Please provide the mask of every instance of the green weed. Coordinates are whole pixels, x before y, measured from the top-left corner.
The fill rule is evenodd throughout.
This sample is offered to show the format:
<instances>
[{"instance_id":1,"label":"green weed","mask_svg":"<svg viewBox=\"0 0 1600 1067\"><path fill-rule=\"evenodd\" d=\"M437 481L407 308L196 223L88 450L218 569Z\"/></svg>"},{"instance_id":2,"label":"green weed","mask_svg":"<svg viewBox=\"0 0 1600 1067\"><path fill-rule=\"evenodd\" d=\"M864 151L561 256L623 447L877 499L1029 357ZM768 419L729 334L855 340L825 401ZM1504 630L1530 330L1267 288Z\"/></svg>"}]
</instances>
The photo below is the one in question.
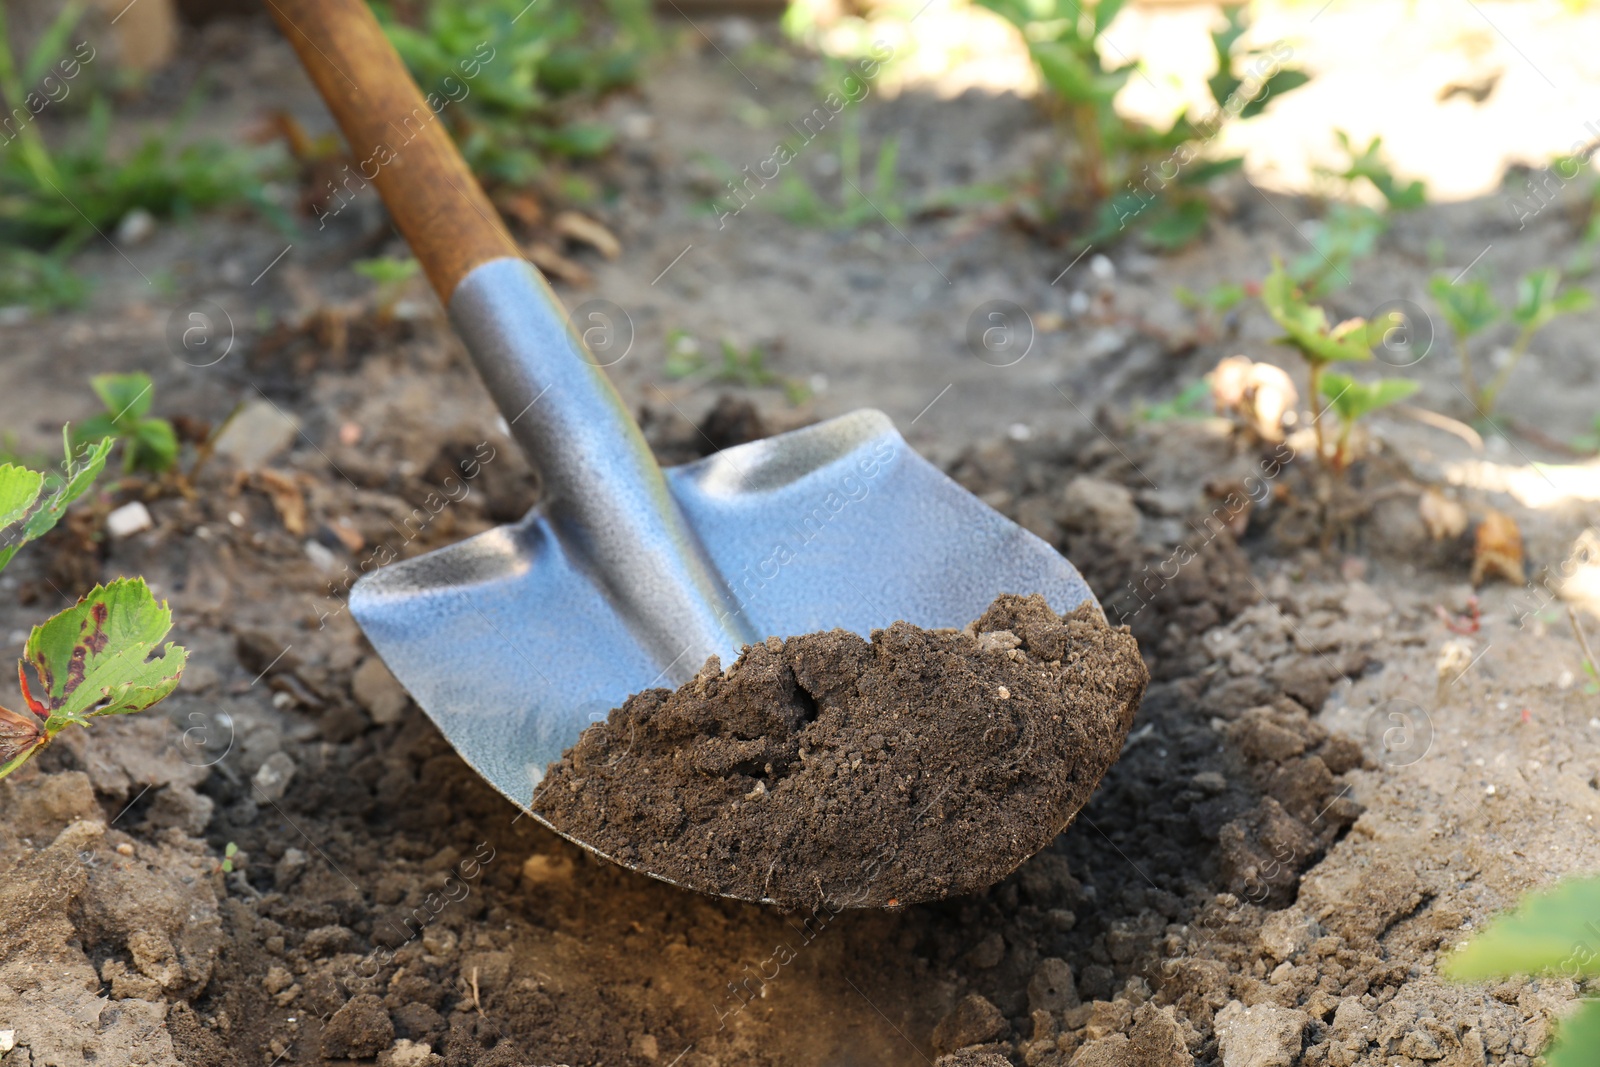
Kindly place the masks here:
<instances>
[{"instance_id":1,"label":"green weed","mask_svg":"<svg viewBox=\"0 0 1600 1067\"><path fill-rule=\"evenodd\" d=\"M73 433L73 443L81 445L117 441L122 443L124 468L127 472L142 471L160 475L171 469L177 460L178 441L172 425L167 420L148 416L153 400L153 384L148 375L141 373L96 375L90 383L106 409L79 425Z\"/></svg>"},{"instance_id":2,"label":"green weed","mask_svg":"<svg viewBox=\"0 0 1600 1067\"><path fill-rule=\"evenodd\" d=\"M696 339L685 330L671 330L667 340L667 357L663 372L671 380L693 379L705 382L752 387L780 387L791 404L802 403L811 393L805 384L777 373L766 367L764 350L754 345L744 349L725 339L719 342L719 360L714 362L706 357Z\"/></svg>"},{"instance_id":3,"label":"green weed","mask_svg":"<svg viewBox=\"0 0 1600 1067\"><path fill-rule=\"evenodd\" d=\"M422 89L440 103L437 112L450 129L476 175L490 184L524 186L545 175L545 158L581 159L600 155L612 145L616 132L603 124L570 120L557 104L564 99L596 96L637 83L644 54L656 44L656 31L644 0L607 0L611 23L597 31L577 8L518 0L490 0L472 5L430 0L413 24L398 17L389 4L374 6L384 29Z\"/></svg>"},{"instance_id":4,"label":"green weed","mask_svg":"<svg viewBox=\"0 0 1600 1067\"><path fill-rule=\"evenodd\" d=\"M1036 207L1044 220L1088 227L1083 244L1106 244L1137 230L1147 242L1161 248L1178 248L1199 236L1207 225L1210 207L1203 190L1213 179L1242 165L1239 158L1203 158L1205 146L1224 121L1257 115L1272 98L1307 82L1304 72L1282 66L1276 53L1246 51L1239 46L1247 26L1238 10L1229 14L1227 24L1211 36L1219 70L1208 82L1216 107L1198 122L1182 112L1164 128L1148 126L1120 115L1114 100L1136 68L1132 63L1107 63L1105 55L1121 55L1105 42L1105 33L1125 0L1104 0L1080 5L1076 0L978 0L1020 29L1043 85L1046 105L1062 127L1062 154L1042 177Z\"/></svg>"},{"instance_id":5,"label":"green weed","mask_svg":"<svg viewBox=\"0 0 1600 1067\"><path fill-rule=\"evenodd\" d=\"M1546 267L1531 272L1518 280L1515 304L1504 310L1495 300L1486 281L1453 281L1439 274L1430 281L1429 290L1450 329L1460 364L1463 386L1481 418L1491 421L1500 395L1537 333L1557 318L1587 309L1592 303L1592 293L1583 289L1561 289L1562 274L1558 268ZM1472 353L1472 339L1500 323L1511 325L1516 329L1504 363L1487 384L1479 386Z\"/></svg>"},{"instance_id":6,"label":"green weed","mask_svg":"<svg viewBox=\"0 0 1600 1067\"><path fill-rule=\"evenodd\" d=\"M261 150L226 147L212 143L180 144L179 134L188 117L187 108L165 130L148 136L131 152L114 155L110 147L113 115L104 96L91 99L84 129L57 152L49 149L35 119L19 126L11 149L0 153L0 305L26 304L41 310L81 303L87 287L67 268L67 258L93 236L106 233L133 210L142 209L157 217L182 216L200 209L232 203L250 203L287 228L287 217L269 200L263 178L269 155ZM32 94L27 90L60 55L81 14L82 6L69 3L20 66L14 57L4 12L0 10L0 92L8 113L15 113Z\"/></svg>"}]
</instances>

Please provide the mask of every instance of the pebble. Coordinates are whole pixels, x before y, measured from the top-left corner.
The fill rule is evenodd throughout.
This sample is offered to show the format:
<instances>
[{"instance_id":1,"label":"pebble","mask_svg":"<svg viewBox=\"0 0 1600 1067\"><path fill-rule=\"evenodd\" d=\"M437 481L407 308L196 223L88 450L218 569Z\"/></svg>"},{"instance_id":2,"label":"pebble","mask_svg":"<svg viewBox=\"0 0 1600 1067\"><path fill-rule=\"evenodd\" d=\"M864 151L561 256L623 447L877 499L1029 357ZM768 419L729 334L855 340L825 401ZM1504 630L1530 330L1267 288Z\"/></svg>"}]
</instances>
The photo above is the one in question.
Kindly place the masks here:
<instances>
[{"instance_id":1,"label":"pebble","mask_svg":"<svg viewBox=\"0 0 1600 1067\"><path fill-rule=\"evenodd\" d=\"M352 691L356 700L378 725L388 725L399 721L403 715L409 698L406 692L381 660L375 656L370 656L363 661L352 677Z\"/></svg>"},{"instance_id":2,"label":"pebble","mask_svg":"<svg viewBox=\"0 0 1600 1067\"><path fill-rule=\"evenodd\" d=\"M1224 1067L1291 1067L1300 1058L1304 1032L1311 1018L1305 1012L1263 1003L1247 1008L1237 999L1227 1005L1215 1017L1215 1029Z\"/></svg>"},{"instance_id":3,"label":"pebble","mask_svg":"<svg viewBox=\"0 0 1600 1067\"><path fill-rule=\"evenodd\" d=\"M146 505L140 501L133 501L114 510L107 516L106 525L108 532L115 538L121 539L151 529L155 523Z\"/></svg>"},{"instance_id":4,"label":"pebble","mask_svg":"<svg viewBox=\"0 0 1600 1067\"><path fill-rule=\"evenodd\" d=\"M300 433L299 422L268 400L248 402L230 421L216 441L215 452L231 459L242 470L257 469L292 445Z\"/></svg>"},{"instance_id":5,"label":"pebble","mask_svg":"<svg viewBox=\"0 0 1600 1067\"><path fill-rule=\"evenodd\" d=\"M297 770L294 760L286 753L280 751L272 754L262 764L252 779L254 785L268 800L277 801L283 797Z\"/></svg>"}]
</instances>

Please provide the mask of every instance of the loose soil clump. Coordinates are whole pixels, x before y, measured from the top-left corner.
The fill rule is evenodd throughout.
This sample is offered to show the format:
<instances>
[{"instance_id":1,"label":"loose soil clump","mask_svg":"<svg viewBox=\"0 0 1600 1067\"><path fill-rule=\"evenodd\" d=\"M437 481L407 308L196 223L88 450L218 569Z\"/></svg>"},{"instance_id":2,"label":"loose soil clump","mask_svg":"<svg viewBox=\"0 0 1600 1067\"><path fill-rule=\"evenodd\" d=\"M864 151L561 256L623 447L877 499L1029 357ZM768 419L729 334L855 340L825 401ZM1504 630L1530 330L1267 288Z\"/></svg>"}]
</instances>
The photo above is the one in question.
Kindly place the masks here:
<instances>
[{"instance_id":1,"label":"loose soil clump","mask_svg":"<svg viewBox=\"0 0 1600 1067\"><path fill-rule=\"evenodd\" d=\"M749 646L725 673L713 656L695 679L675 692L658 687L635 695L584 735L551 769L532 806L556 826L619 861L696 889L786 905L890 906L972 892L1000 881L1052 840L1074 819L1122 748L1149 676L1130 631L1111 627L1092 603L1059 617L1040 596L1004 595L964 631L927 631L900 621L865 640L842 629Z\"/></svg>"}]
</instances>

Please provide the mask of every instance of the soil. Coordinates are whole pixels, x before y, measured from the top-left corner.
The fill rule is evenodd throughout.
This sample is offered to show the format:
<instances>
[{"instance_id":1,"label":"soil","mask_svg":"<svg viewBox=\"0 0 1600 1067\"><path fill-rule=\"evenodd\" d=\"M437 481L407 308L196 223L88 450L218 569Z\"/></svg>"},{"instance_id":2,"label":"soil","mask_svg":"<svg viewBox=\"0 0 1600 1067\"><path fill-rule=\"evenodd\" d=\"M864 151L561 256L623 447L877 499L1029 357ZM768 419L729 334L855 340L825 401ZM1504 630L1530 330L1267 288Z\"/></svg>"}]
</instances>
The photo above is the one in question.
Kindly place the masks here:
<instances>
[{"instance_id":1,"label":"soil","mask_svg":"<svg viewBox=\"0 0 1600 1067\"><path fill-rule=\"evenodd\" d=\"M1323 204L1239 182L1217 187L1218 215L1203 243L1162 259L1128 246L1072 259L986 217L960 213L838 230L798 226L753 208L719 231L703 209L721 183L695 160L704 151L738 166L770 154L774 127L815 107L812 61L759 67L727 24L701 23L762 87L759 99L699 37L603 114L629 132L592 179L606 194L591 206L628 250L612 263L579 248L597 289L559 288L571 306L600 295L628 309L637 343L611 371L663 456L678 462L726 440L875 404L966 486L1067 553L1140 646L1152 678L1125 746L1070 829L992 888L894 910L774 909L688 893L590 856L522 815L472 773L387 674L343 608L344 583L376 545L409 557L520 515L538 490L458 347L419 287L402 331L346 330L342 351L315 328L326 312L371 319L370 292L348 261L399 247L370 197L292 241L258 221L209 216L75 258L97 290L81 312L0 321L0 422L23 452L49 456L65 422L94 414L88 374L141 369L155 377L155 414L221 422L241 402L248 446L215 457L193 495L112 476L60 534L25 549L0 578L0 638L17 653L29 627L105 577L142 573L170 604L191 664L179 692L152 711L68 733L0 787L0 1031L16 1031L2 1064L293 1066L367 1057L387 1067L554 1065L919 1065L948 1053L963 1067L1288 1064L1316 1067L1529 1066L1588 985L1550 976L1457 986L1438 976L1437 960L1529 889L1600 865L1600 717L1564 608L1595 624L1600 506L1593 468L1550 444L1586 431L1600 403L1591 311L1542 332L1503 397L1509 423L1543 431L1471 442L1393 411L1373 418L1350 476L1361 506L1325 496L1303 455L1282 459L1220 419L1149 421L1132 416L1236 353L1290 364L1255 305L1208 323L1174 301L1171 288L1261 278L1272 255L1298 256ZM1333 321L1424 294L1432 269L1484 271L1505 303L1520 272L1580 255L1587 189L1577 181L1523 226L1498 192L1405 215L1328 303ZM902 176L914 192L1013 173L1052 136L1029 101L975 91L951 99L917 87L870 102L862 155L901 135ZM1515 47L1577 91L1588 83L1555 60L1584 38L1534 4L1489 4L1502 40L1482 24L1441 62L1399 63L1409 80L1458 78L1479 45L1500 56L1520 97L1448 98L1434 110L1572 127L1548 151L1582 135L1582 108L1534 105L1543 84ZM222 20L179 49L185 63L213 63L200 120L234 136L272 103L328 128L287 48L260 23ZM798 406L773 387L668 379L664 340L671 329L764 346L770 370L814 389ZM1511 517L1522 533L1527 580L1469 585L1474 531L1433 539L1421 500ZM1000 297L1030 309L1038 335L1027 359L998 369L962 346L971 310ZM206 368L181 359L166 334L204 299L228 309L237 330L231 355ZM1465 417L1441 323L1431 355L1410 367L1420 407ZM103 516L133 499L148 504L152 529L114 539ZM492 455L466 494L432 505L463 459ZM1350 3L1324 14L1368 42L1377 6ZM169 118L190 87L178 76L134 118ZM1301 100L1333 105L1352 83L1321 69ZM820 182L840 157L825 141L799 165ZM1396 37L1394 46L1429 59L1431 43ZM736 394L716 426L707 416L725 390Z\"/></svg>"},{"instance_id":2,"label":"soil","mask_svg":"<svg viewBox=\"0 0 1600 1067\"><path fill-rule=\"evenodd\" d=\"M618 861L690 888L795 908L888 907L971 893L1000 881L1064 830L1120 752L1148 677L1134 640L1086 603L1068 617L1056 616L1042 597L1005 594L964 632L929 632L900 621L864 640L842 629L748 646L726 673L712 656L693 681L675 691L653 688L630 698L553 764L530 805L560 830Z\"/></svg>"}]
</instances>

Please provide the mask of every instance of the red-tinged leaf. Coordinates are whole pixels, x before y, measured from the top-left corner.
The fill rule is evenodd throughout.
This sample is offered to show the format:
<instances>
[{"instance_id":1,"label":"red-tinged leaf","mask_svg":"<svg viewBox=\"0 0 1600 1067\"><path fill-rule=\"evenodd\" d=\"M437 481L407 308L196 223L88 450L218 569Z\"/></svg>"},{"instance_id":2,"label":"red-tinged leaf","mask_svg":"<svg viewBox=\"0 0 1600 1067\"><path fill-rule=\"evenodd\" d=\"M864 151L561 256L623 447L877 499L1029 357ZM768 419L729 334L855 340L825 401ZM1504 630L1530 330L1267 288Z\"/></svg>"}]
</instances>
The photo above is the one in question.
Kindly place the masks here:
<instances>
[{"instance_id":1,"label":"red-tinged leaf","mask_svg":"<svg viewBox=\"0 0 1600 1067\"><path fill-rule=\"evenodd\" d=\"M45 743L46 737L43 723L33 716L19 713L0 705L0 779L24 762L34 751Z\"/></svg>"},{"instance_id":2,"label":"red-tinged leaf","mask_svg":"<svg viewBox=\"0 0 1600 1067\"><path fill-rule=\"evenodd\" d=\"M36 713L47 713L46 732L52 735L71 722L82 723L91 716L135 712L152 705L170 693L178 683L186 657L185 650L170 643L156 655L156 647L171 627L171 614L165 603L158 603L141 579L120 579L91 590L79 602L34 629L26 645L23 664L32 669L33 681L23 674L23 693Z\"/></svg>"}]
</instances>

